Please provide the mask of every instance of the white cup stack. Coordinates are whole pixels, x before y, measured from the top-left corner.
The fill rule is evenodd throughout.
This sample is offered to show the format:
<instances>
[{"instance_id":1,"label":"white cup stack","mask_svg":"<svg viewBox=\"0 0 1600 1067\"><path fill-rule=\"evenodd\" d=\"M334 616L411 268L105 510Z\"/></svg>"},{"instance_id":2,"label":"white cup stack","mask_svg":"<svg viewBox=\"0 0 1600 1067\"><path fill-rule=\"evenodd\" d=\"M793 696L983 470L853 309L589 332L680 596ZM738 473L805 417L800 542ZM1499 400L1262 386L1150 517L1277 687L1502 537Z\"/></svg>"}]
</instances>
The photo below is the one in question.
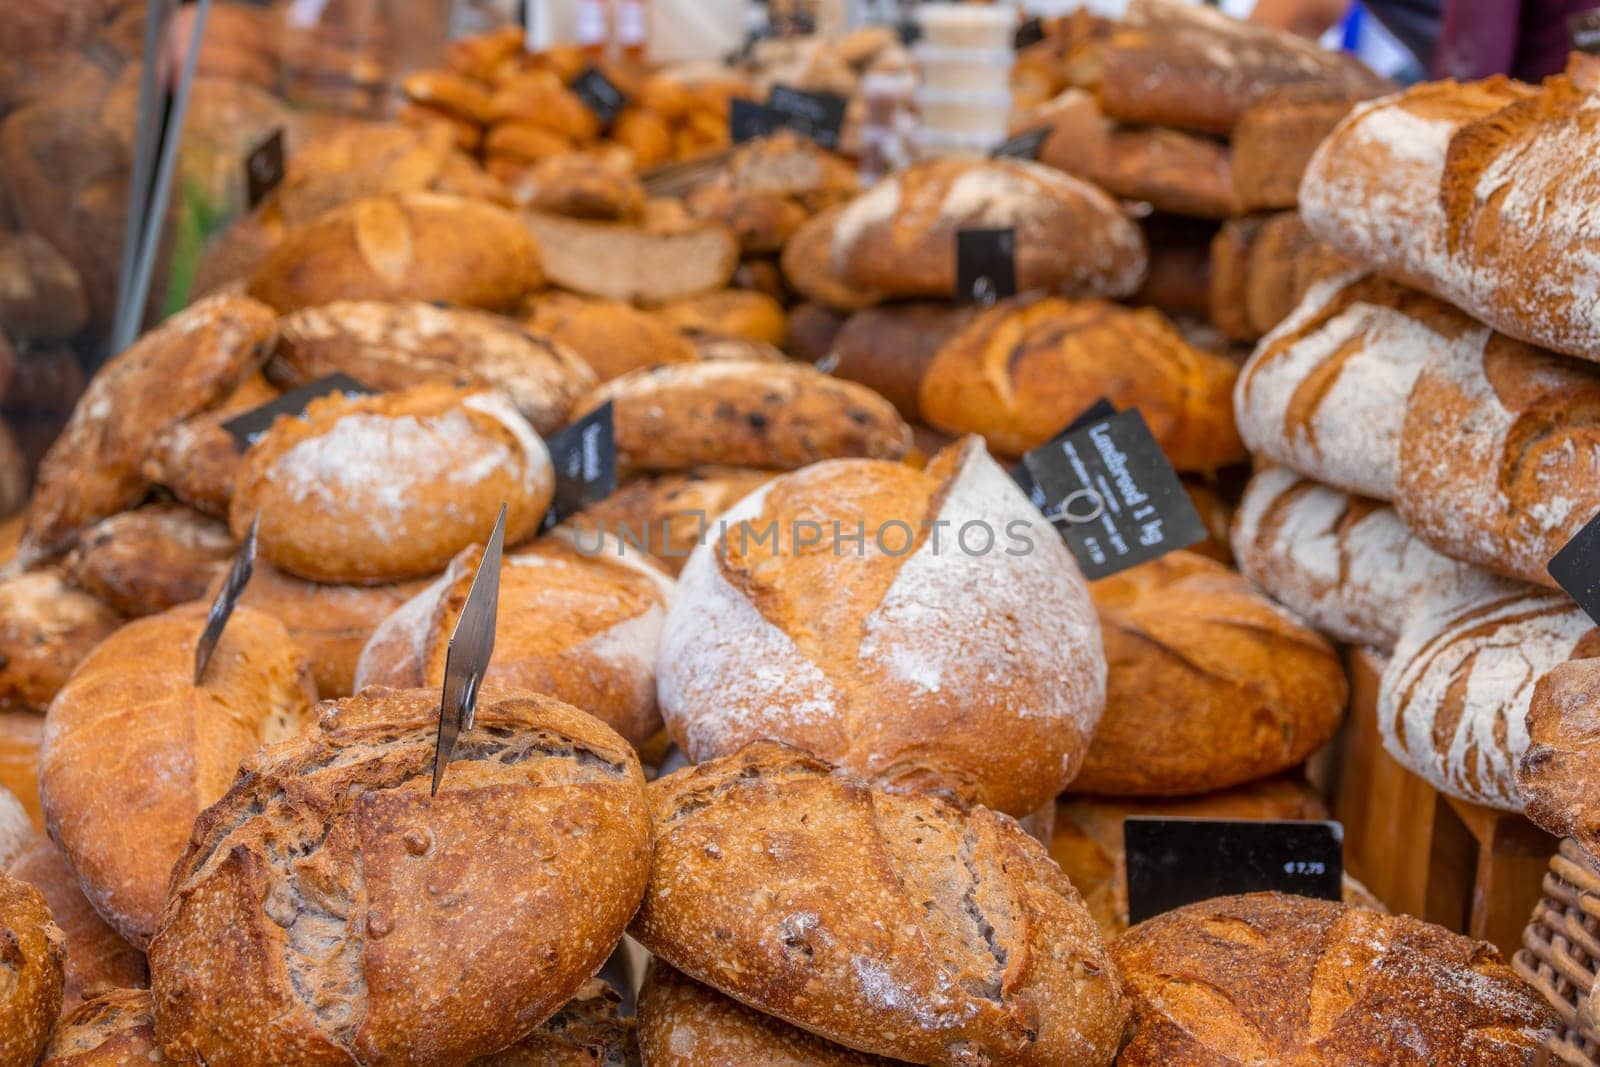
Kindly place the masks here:
<instances>
[{"instance_id":1,"label":"white cup stack","mask_svg":"<svg viewBox=\"0 0 1600 1067\"><path fill-rule=\"evenodd\" d=\"M922 34L913 50L922 70L922 87L916 99L923 119L919 142L924 157L951 155L983 155L1004 141L1013 104L1009 80L1015 61L1015 13L1010 3L980 4L950 2L920 4L917 15Z\"/></svg>"}]
</instances>

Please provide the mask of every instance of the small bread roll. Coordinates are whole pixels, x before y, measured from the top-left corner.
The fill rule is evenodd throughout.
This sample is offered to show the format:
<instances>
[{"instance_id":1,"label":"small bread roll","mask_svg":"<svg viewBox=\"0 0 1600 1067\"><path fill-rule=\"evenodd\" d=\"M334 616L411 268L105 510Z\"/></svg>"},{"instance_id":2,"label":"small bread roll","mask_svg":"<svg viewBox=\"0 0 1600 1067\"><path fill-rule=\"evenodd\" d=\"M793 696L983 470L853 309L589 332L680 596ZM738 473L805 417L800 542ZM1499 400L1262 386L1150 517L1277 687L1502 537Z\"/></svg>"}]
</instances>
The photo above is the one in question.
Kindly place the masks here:
<instances>
[{"instance_id":1,"label":"small bread roll","mask_svg":"<svg viewBox=\"0 0 1600 1067\"><path fill-rule=\"evenodd\" d=\"M212 580L227 570L237 550L225 524L182 505L156 503L116 515L89 528L62 564L67 579L125 616L142 617L203 597Z\"/></svg>"},{"instance_id":2,"label":"small bread roll","mask_svg":"<svg viewBox=\"0 0 1600 1067\"><path fill-rule=\"evenodd\" d=\"M664 304L655 311L666 323L680 330L729 335L766 343L781 348L787 337L785 314L779 302L767 294L747 289L724 289L682 298Z\"/></svg>"},{"instance_id":3,"label":"small bread roll","mask_svg":"<svg viewBox=\"0 0 1600 1067\"><path fill-rule=\"evenodd\" d=\"M149 990L141 988L110 989L83 1003L60 1020L46 1045L38 1067L134 1067L138 1065L167 1063L156 1042L153 1012Z\"/></svg>"},{"instance_id":4,"label":"small bread roll","mask_svg":"<svg viewBox=\"0 0 1600 1067\"><path fill-rule=\"evenodd\" d=\"M589 298L553 291L524 306L524 320L533 328L576 352L595 372L600 381L608 381L632 370L670 363L692 362L699 358L694 345L675 328L651 314L622 301Z\"/></svg>"},{"instance_id":5,"label":"small bread roll","mask_svg":"<svg viewBox=\"0 0 1600 1067\"><path fill-rule=\"evenodd\" d=\"M538 1027L517 1043L496 1053L471 1061L469 1067L639 1067L639 1053L633 1020L619 1015L620 996L600 978L590 978L574 998Z\"/></svg>"},{"instance_id":6,"label":"small bread roll","mask_svg":"<svg viewBox=\"0 0 1600 1067\"><path fill-rule=\"evenodd\" d=\"M312 402L301 419L281 419L247 452L230 508L234 536L243 539L258 511L260 555L288 572L317 582L379 584L438 573L461 548L487 540L502 502L508 506L505 543L517 544L536 530L554 494L554 475L546 445L503 393L427 384L400 392L353 398L335 394Z\"/></svg>"},{"instance_id":7,"label":"small bread roll","mask_svg":"<svg viewBox=\"0 0 1600 1067\"><path fill-rule=\"evenodd\" d=\"M196 602L126 625L92 651L50 707L41 759L41 794L51 836L61 845L95 909L136 948L147 944L164 897L171 865L181 855L197 814L227 789L240 760L262 746L298 735L312 723L316 696L307 661L277 619L244 607L233 612L199 687L193 684L196 644L206 622L209 604Z\"/></svg>"},{"instance_id":8,"label":"small bread roll","mask_svg":"<svg viewBox=\"0 0 1600 1067\"><path fill-rule=\"evenodd\" d=\"M100 600L68 585L58 570L31 571L0 579L0 707L27 709L42 713L87 653L121 624L116 614Z\"/></svg>"},{"instance_id":9,"label":"small bread roll","mask_svg":"<svg viewBox=\"0 0 1600 1067\"><path fill-rule=\"evenodd\" d=\"M169 490L179 501L204 514L225 520L242 458L236 439L222 425L225 421L275 400L281 393L259 372L246 378L237 389L214 408L172 424L156 436L141 469L146 479Z\"/></svg>"},{"instance_id":10,"label":"small bread roll","mask_svg":"<svg viewBox=\"0 0 1600 1067\"><path fill-rule=\"evenodd\" d=\"M63 980L64 935L54 922L40 893L9 875L0 872L0 945L4 946L5 981L0 983L0 1064L26 1067L36 1062L61 1008Z\"/></svg>"}]
</instances>

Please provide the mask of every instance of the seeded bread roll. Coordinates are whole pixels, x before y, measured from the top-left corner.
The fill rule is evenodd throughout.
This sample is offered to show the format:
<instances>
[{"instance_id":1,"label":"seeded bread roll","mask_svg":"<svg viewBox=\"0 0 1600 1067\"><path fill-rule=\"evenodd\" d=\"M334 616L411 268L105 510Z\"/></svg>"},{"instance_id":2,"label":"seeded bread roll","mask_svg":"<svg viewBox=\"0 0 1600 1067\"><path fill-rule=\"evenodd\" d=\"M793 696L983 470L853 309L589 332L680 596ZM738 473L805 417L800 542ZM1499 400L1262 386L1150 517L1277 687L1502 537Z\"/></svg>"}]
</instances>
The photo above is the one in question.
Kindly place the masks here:
<instances>
[{"instance_id":1,"label":"seeded bread roll","mask_svg":"<svg viewBox=\"0 0 1600 1067\"><path fill-rule=\"evenodd\" d=\"M673 595L673 583L649 564L620 551L620 542L595 536L581 551L562 538L546 539L505 558L499 586L495 649L484 681L547 694L596 716L634 745L639 747L661 728L656 695L655 662L662 625ZM481 546L464 549L437 580L397 610L374 632L358 663L353 686L356 692L374 684L394 688L438 688L443 684L449 647L482 555Z\"/></svg>"},{"instance_id":2,"label":"seeded bread roll","mask_svg":"<svg viewBox=\"0 0 1600 1067\"><path fill-rule=\"evenodd\" d=\"M1103 396L1121 409L1138 408L1168 459L1181 471L1210 471L1245 459L1245 450L1233 425L1231 398L1237 373L1233 362L1190 345L1158 311L1132 310L1100 300L1073 301L1038 296L1013 298L983 313L942 346L922 381L919 408L927 422L950 433L981 433L995 453L1017 457L1045 443ZM1122 359L1107 360L1106 351L1122 352Z\"/></svg>"},{"instance_id":3,"label":"seeded bread roll","mask_svg":"<svg viewBox=\"0 0 1600 1067\"><path fill-rule=\"evenodd\" d=\"M64 936L53 920L43 898L34 889L6 874L0 872L0 943L4 943L7 980L0 988L0 1062L25 1067L36 1062L59 1012L62 997Z\"/></svg>"},{"instance_id":4,"label":"seeded bread roll","mask_svg":"<svg viewBox=\"0 0 1600 1067\"><path fill-rule=\"evenodd\" d=\"M213 580L227 571L237 550L224 524L181 505L155 503L116 515L89 528L62 564L66 579L125 616L136 617L153 614L203 597Z\"/></svg>"},{"instance_id":5,"label":"seeded bread roll","mask_svg":"<svg viewBox=\"0 0 1600 1067\"><path fill-rule=\"evenodd\" d=\"M745 289L726 289L668 301L656 309L656 314L669 325L681 331L720 334L747 339L780 347L786 342L786 320L782 306L767 294Z\"/></svg>"},{"instance_id":6,"label":"seeded bread roll","mask_svg":"<svg viewBox=\"0 0 1600 1067\"><path fill-rule=\"evenodd\" d=\"M576 353L592 368L599 381L608 381L636 369L670 363L692 362L699 358L692 342L656 316L622 301L592 299L553 290L524 305L521 314L531 328Z\"/></svg>"},{"instance_id":7,"label":"seeded bread roll","mask_svg":"<svg viewBox=\"0 0 1600 1067\"><path fill-rule=\"evenodd\" d=\"M44 823L38 788L39 752L42 743L44 716L29 710L0 709L0 784L22 804L35 828L42 831Z\"/></svg>"},{"instance_id":8,"label":"seeded bread roll","mask_svg":"<svg viewBox=\"0 0 1600 1067\"><path fill-rule=\"evenodd\" d=\"M491 310L509 310L526 293L544 285L539 245L510 211L483 201L431 193L409 193L354 200L288 231L281 242L265 255L250 278L249 293L282 312L343 300L434 300Z\"/></svg>"},{"instance_id":9,"label":"seeded bread roll","mask_svg":"<svg viewBox=\"0 0 1600 1067\"><path fill-rule=\"evenodd\" d=\"M1103 708L1104 668L1099 631L1081 577L1063 543L976 439L970 437L935 456L925 471L883 462L843 461L819 464L769 482L723 515L729 533L695 550L680 577L679 594L668 617L658 667L662 711L673 739L694 762L726 755L759 738L780 739L899 789L939 790L1022 817L1037 809L1072 780Z\"/></svg>"},{"instance_id":10,"label":"seeded bread roll","mask_svg":"<svg viewBox=\"0 0 1600 1067\"><path fill-rule=\"evenodd\" d=\"M916 165L889 177L849 204L835 224L832 259L843 283L899 297L951 298L957 283L956 233L969 228L1015 228L1015 279L1018 291L1043 290L1066 296L1127 296L1138 288L1147 268L1147 254L1139 229L1122 215L1115 201L1093 185L1037 163L1006 159L977 161L946 159Z\"/></svg>"},{"instance_id":11,"label":"seeded bread roll","mask_svg":"<svg viewBox=\"0 0 1600 1067\"><path fill-rule=\"evenodd\" d=\"M295 736L311 725L316 695L305 658L276 620L247 608L234 611L199 687L194 684L195 648L210 606L198 601L126 625L93 650L50 706L41 758L41 796L51 836L60 844L96 910L132 945L144 948L156 924L172 864L181 853L196 815L228 788L240 760L262 746Z\"/></svg>"},{"instance_id":12,"label":"seeded bread roll","mask_svg":"<svg viewBox=\"0 0 1600 1067\"><path fill-rule=\"evenodd\" d=\"M522 218L539 243L550 280L561 288L589 296L652 304L726 287L740 259L738 241L721 226L694 226L678 232L658 233L638 225L573 219L533 211Z\"/></svg>"},{"instance_id":13,"label":"seeded bread roll","mask_svg":"<svg viewBox=\"0 0 1600 1067\"><path fill-rule=\"evenodd\" d=\"M828 458L859 456L899 460L910 445L910 430L884 398L856 384L834 380L807 365L718 361L657 367L633 372L599 386L589 397L574 419L613 401L618 464L641 471L679 471L709 464L771 469L794 469Z\"/></svg>"},{"instance_id":14,"label":"seeded bread roll","mask_svg":"<svg viewBox=\"0 0 1600 1067\"><path fill-rule=\"evenodd\" d=\"M978 312L974 307L927 302L898 302L878 307L870 307L853 313L836 335L828 352L834 357L829 374L870 388L888 399L908 422L922 422L920 395L922 383L939 350L970 323Z\"/></svg>"},{"instance_id":15,"label":"seeded bread roll","mask_svg":"<svg viewBox=\"0 0 1600 1067\"><path fill-rule=\"evenodd\" d=\"M604 981L592 977L568 1003L523 1039L506 1049L471 1061L469 1067L640 1067L639 1049L633 1019L619 1016L620 998Z\"/></svg>"},{"instance_id":16,"label":"seeded bread roll","mask_svg":"<svg viewBox=\"0 0 1600 1067\"><path fill-rule=\"evenodd\" d=\"M1040 846L1009 819L982 808L965 811L931 796L892 794L786 746L760 741L735 754L660 778L649 788L657 831L656 854L646 898L632 925L633 935L668 964L757 1010L859 1051L927 1064L1110 1065L1121 1042L1126 1015L1115 969L1078 894Z\"/></svg>"},{"instance_id":17,"label":"seeded bread roll","mask_svg":"<svg viewBox=\"0 0 1600 1067\"><path fill-rule=\"evenodd\" d=\"M137 504L149 490L140 468L152 443L163 429L216 404L265 360L277 318L270 308L253 300L218 295L190 306L111 359L95 376L61 434L41 463L17 557L27 567L70 548L85 527Z\"/></svg>"},{"instance_id":18,"label":"seeded bread roll","mask_svg":"<svg viewBox=\"0 0 1600 1067\"><path fill-rule=\"evenodd\" d=\"M171 425L156 436L140 470L149 481L170 491L179 500L205 515L226 519L242 455L238 441L221 426L225 421L275 400L281 393L260 372L247 377L236 390L214 408Z\"/></svg>"},{"instance_id":19,"label":"seeded bread roll","mask_svg":"<svg viewBox=\"0 0 1600 1067\"><path fill-rule=\"evenodd\" d=\"M1107 663L1107 706L1072 788L1073 793L1119 796L1178 796L1205 793L1275 774L1298 764L1332 737L1342 720L1348 689L1338 655L1327 642L1254 590L1243 577L1210 560L1181 550L1091 584L1090 590L1099 613Z\"/></svg>"},{"instance_id":20,"label":"seeded bread roll","mask_svg":"<svg viewBox=\"0 0 1600 1067\"><path fill-rule=\"evenodd\" d=\"M153 1013L148 990L140 988L111 989L81 1005L61 1019L51 1034L38 1067L129 1067L168 1063L156 1044Z\"/></svg>"},{"instance_id":21,"label":"seeded bread roll","mask_svg":"<svg viewBox=\"0 0 1600 1067\"><path fill-rule=\"evenodd\" d=\"M374 689L328 706L319 728L298 741L266 749L245 761L231 790L197 821L188 851L173 869L170 894L149 954L158 1039L168 1058L221 1066L264 1063L461 1063L515 1043L569 1000L608 957L644 892L652 853L649 807L638 762L624 741L593 718L548 697L489 687L480 690L474 728L462 733L438 795L430 797L439 692Z\"/></svg>"},{"instance_id":22,"label":"seeded bread roll","mask_svg":"<svg viewBox=\"0 0 1600 1067\"><path fill-rule=\"evenodd\" d=\"M262 557L296 576L329 583L381 584L437 573L464 546L487 539L502 502L508 505L505 541L514 545L534 532L554 494L553 473L545 444L504 394L429 384L394 393L352 398L335 394L310 403L303 418L280 418L246 455L231 504L230 524L236 538L244 537L258 511L261 516L259 546Z\"/></svg>"},{"instance_id":23,"label":"seeded bread roll","mask_svg":"<svg viewBox=\"0 0 1600 1067\"><path fill-rule=\"evenodd\" d=\"M643 554L675 578L697 545L718 536L718 519L739 500L776 476L773 472L732 468L708 468L684 474L669 474L637 479L621 487L618 491L573 516L565 526L575 544L592 551L607 534L622 541L626 554Z\"/></svg>"},{"instance_id":24,"label":"seeded bread roll","mask_svg":"<svg viewBox=\"0 0 1600 1067\"><path fill-rule=\"evenodd\" d=\"M1112 951L1134 1004L1136 1034L1118 1058L1118 1067L1169 1067L1174 1064L1229 1063L1380 1064L1409 1067L1446 1063L1492 1067L1522 1067L1533 1062L1544 1038L1554 1032L1557 1018L1535 990L1521 982L1493 947L1407 916L1384 915L1343 904L1263 892L1193 904L1139 924L1112 945Z\"/></svg>"},{"instance_id":25,"label":"seeded bread roll","mask_svg":"<svg viewBox=\"0 0 1600 1067\"><path fill-rule=\"evenodd\" d=\"M853 310L874 306L885 299L884 294L845 283L839 275L833 256L833 244L836 225L847 206L841 204L829 208L813 216L802 224L784 245L780 259L784 279L790 287L808 299L834 309Z\"/></svg>"}]
</instances>

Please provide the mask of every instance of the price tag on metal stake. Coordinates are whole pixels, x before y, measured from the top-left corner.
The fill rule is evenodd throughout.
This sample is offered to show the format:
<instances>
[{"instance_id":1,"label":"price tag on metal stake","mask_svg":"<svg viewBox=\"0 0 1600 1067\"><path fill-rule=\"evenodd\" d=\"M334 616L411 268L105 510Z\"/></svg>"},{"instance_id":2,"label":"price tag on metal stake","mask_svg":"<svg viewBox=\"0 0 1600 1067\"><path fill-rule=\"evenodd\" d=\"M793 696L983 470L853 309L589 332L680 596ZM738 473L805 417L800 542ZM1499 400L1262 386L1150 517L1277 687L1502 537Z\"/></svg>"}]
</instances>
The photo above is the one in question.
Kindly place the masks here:
<instances>
[{"instance_id":1,"label":"price tag on metal stake","mask_svg":"<svg viewBox=\"0 0 1600 1067\"><path fill-rule=\"evenodd\" d=\"M957 278L955 297L957 301L986 307L1017 294L1015 255L1015 231L1009 228L999 229L966 229L958 231L956 252Z\"/></svg>"},{"instance_id":2,"label":"price tag on metal stake","mask_svg":"<svg viewBox=\"0 0 1600 1067\"><path fill-rule=\"evenodd\" d=\"M242 413L222 423L222 428L232 436L239 450L245 450L269 430L279 416L287 415L303 417L310 403L322 397L337 394L348 396L368 395L373 391L344 374L332 374L287 392L266 404Z\"/></svg>"},{"instance_id":3,"label":"price tag on metal stake","mask_svg":"<svg viewBox=\"0 0 1600 1067\"><path fill-rule=\"evenodd\" d=\"M432 779L431 794L436 795L461 734L471 729L474 721L478 693L494 649L506 511L503 504L448 645Z\"/></svg>"},{"instance_id":4,"label":"price tag on metal stake","mask_svg":"<svg viewBox=\"0 0 1600 1067\"><path fill-rule=\"evenodd\" d=\"M282 182L286 168L284 138L284 130L280 127L274 131L246 157L245 164L248 208L253 210Z\"/></svg>"},{"instance_id":5,"label":"price tag on metal stake","mask_svg":"<svg viewBox=\"0 0 1600 1067\"><path fill-rule=\"evenodd\" d=\"M224 630L253 574L260 517L259 511L253 519L245 540L236 553L228 575L209 609L207 620L196 647L194 685L199 686Z\"/></svg>"},{"instance_id":6,"label":"price tag on metal stake","mask_svg":"<svg viewBox=\"0 0 1600 1067\"><path fill-rule=\"evenodd\" d=\"M599 408L549 437L547 443L555 473L555 495L542 523L542 529L548 531L589 505L609 497L616 489L618 479L612 402L608 401Z\"/></svg>"}]
</instances>

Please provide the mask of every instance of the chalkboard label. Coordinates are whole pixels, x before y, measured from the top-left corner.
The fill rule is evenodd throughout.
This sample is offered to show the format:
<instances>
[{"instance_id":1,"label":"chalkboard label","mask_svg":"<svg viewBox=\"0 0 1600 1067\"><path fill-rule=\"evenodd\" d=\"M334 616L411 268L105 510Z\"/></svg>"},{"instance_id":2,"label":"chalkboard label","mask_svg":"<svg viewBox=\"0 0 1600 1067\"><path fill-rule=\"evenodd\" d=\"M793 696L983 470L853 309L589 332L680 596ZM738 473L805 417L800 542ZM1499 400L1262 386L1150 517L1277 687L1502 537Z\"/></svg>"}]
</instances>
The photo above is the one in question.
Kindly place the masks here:
<instances>
[{"instance_id":1,"label":"chalkboard label","mask_svg":"<svg viewBox=\"0 0 1600 1067\"><path fill-rule=\"evenodd\" d=\"M838 149L847 106L847 99L841 95L825 92L809 92L782 85L772 87L766 106L780 125L809 138L826 148Z\"/></svg>"},{"instance_id":2,"label":"chalkboard label","mask_svg":"<svg viewBox=\"0 0 1600 1067\"><path fill-rule=\"evenodd\" d=\"M1549 562L1547 570L1565 592L1596 622L1600 624L1600 516L1596 516L1577 533Z\"/></svg>"},{"instance_id":3,"label":"chalkboard label","mask_svg":"<svg viewBox=\"0 0 1600 1067\"><path fill-rule=\"evenodd\" d=\"M1006 229L964 229L957 232L957 287L954 296L958 302L987 306L1016 295L1015 244L1015 230Z\"/></svg>"},{"instance_id":4,"label":"chalkboard label","mask_svg":"<svg viewBox=\"0 0 1600 1067\"><path fill-rule=\"evenodd\" d=\"M555 472L555 496L543 522L543 529L550 530L588 506L610 496L617 487L617 466L612 402L607 401L604 405L551 436L547 441Z\"/></svg>"},{"instance_id":5,"label":"chalkboard label","mask_svg":"<svg viewBox=\"0 0 1600 1067\"><path fill-rule=\"evenodd\" d=\"M596 67L590 66L571 85L571 90L599 119L603 126L610 126L627 103L624 93Z\"/></svg>"},{"instance_id":6,"label":"chalkboard label","mask_svg":"<svg viewBox=\"0 0 1600 1067\"><path fill-rule=\"evenodd\" d=\"M247 449L269 430L280 415L303 416L310 403L325 396L340 394L351 397L369 394L373 391L344 374L333 374L286 392L271 402L245 412L222 423L222 428L234 438L237 447L241 450Z\"/></svg>"},{"instance_id":7,"label":"chalkboard label","mask_svg":"<svg viewBox=\"0 0 1600 1067\"><path fill-rule=\"evenodd\" d=\"M282 182L285 171L284 131L281 127L276 129L247 156L245 163L248 208L253 210Z\"/></svg>"},{"instance_id":8,"label":"chalkboard label","mask_svg":"<svg viewBox=\"0 0 1600 1067\"><path fill-rule=\"evenodd\" d=\"M776 115L763 105L747 99L734 98L730 106L730 139L734 145L772 135L781 125Z\"/></svg>"},{"instance_id":9,"label":"chalkboard label","mask_svg":"<svg viewBox=\"0 0 1600 1067\"><path fill-rule=\"evenodd\" d=\"M1021 133L1009 138L990 153L995 158L1011 158L1037 161L1043 144L1051 132L1051 127L1044 126Z\"/></svg>"}]
</instances>

